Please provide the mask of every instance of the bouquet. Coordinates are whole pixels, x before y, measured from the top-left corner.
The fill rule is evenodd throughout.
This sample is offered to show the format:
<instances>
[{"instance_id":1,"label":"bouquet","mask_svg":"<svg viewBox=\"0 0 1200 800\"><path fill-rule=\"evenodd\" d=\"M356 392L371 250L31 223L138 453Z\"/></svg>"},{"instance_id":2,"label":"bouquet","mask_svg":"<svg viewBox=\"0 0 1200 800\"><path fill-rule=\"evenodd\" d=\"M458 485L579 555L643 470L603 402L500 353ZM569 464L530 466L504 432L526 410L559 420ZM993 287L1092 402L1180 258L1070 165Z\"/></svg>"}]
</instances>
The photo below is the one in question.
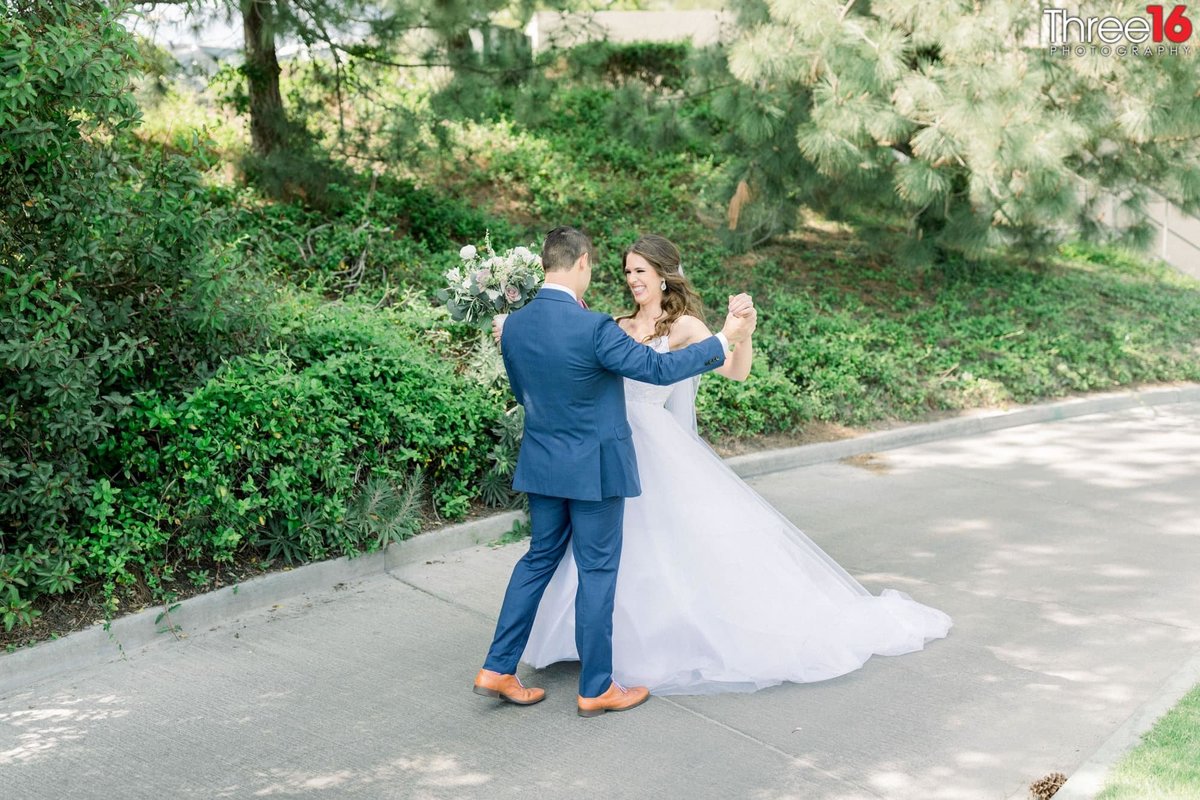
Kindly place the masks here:
<instances>
[{"instance_id":1,"label":"bouquet","mask_svg":"<svg viewBox=\"0 0 1200 800\"><path fill-rule=\"evenodd\" d=\"M445 273L447 287L437 294L444 301L452 319L487 327L495 314L506 313L521 307L536 294L544 278L540 257L525 247L515 247L498 256L492 248L489 234L485 239L482 251L471 245L464 246L458 253L463 262Z\"/></svg>"}]
</instances>

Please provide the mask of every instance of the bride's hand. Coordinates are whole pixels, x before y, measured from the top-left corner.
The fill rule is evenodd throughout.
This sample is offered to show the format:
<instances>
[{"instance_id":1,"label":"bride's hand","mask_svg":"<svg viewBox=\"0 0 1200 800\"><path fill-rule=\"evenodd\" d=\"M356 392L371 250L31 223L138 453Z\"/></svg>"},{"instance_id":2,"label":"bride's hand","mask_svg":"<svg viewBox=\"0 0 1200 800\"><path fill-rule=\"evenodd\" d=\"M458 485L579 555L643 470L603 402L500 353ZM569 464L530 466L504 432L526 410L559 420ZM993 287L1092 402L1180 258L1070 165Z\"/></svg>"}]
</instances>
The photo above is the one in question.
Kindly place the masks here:
<instances>
[{"instance_id":1,"label":"bride's hand","mask_svg":"<svg viewBox=\"0 0 1200 800\"><path fill-rule=\"evenodd\" d=\"M508 314L498 314L493 317L492 322L493 339L498 346L500 343L503 326Z\"/></svg>"}]
</instances>

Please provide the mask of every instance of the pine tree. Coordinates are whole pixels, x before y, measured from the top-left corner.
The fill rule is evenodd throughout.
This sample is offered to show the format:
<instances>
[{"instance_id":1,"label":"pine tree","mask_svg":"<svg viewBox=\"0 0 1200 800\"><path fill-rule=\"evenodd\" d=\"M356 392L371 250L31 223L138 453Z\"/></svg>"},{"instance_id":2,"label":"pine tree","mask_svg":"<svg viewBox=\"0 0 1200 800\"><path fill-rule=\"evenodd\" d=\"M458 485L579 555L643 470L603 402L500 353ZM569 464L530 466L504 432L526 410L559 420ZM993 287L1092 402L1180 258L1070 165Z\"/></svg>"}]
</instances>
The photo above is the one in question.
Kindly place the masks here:
<instances>
[{"instance_id":1,"label":"pine tree","mask_svg":"<svg viewBox=\"0 0 1200 800\"><path fill-rule=\"evenodd\" d=\"M740 36L729 52L727 68L738 83L720 96L717 106L731 124L726 192L731 233L747 245L793 227L800 205L835 218L906 231L906 259L925 262L956 256L973 261L998 248L1010 248L1036 259L1068 230L1099 238L1107 233L1092 221L1090 203L1101 189L1123 198L1124 206L1142 221L1123 234L1130 242L1143 243L1151 232L1144 216L1148 190L1158 191L1189 212L1200 208L1200 82L1195 51L1152 56L1057 55L1038 39L1043 19L1041 7L1022 0L986 2L875 0L772 0L749 0L740 12ZM1088 3L1075 16L1146 16L1145 7L1130 3Z\"/></svg>"}]
</instances>

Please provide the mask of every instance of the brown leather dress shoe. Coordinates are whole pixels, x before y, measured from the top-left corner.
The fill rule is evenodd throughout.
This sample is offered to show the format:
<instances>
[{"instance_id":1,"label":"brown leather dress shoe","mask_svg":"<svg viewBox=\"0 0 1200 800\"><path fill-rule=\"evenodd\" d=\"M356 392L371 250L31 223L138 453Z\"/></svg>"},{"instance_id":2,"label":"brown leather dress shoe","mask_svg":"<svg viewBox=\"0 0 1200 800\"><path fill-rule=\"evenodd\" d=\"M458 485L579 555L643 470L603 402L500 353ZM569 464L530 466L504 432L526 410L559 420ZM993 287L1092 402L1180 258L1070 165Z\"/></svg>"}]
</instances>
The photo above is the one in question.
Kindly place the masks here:
<instances>
[{"instance_id":1,"label":"brown leather dress shoe","mask_svg":"<svg viewBox=\"0 0 1200 800\"><path fill-rule=\"evenodd\" d=\"M502 699L518 705L532 705L544 699L545 695L544 689L538 688L526 688L515 674L502 674L482 668L475 679L473 692L483 696Z\"/></svg>"},{"instance_id":2,"label":"brown leather dress shoe","mask_svg":"<svg viewBox=\"0 0 1200 800\"><path fill-rule=\"evenodd\" d=\"M649 700L649 690L644 686L624 688L614 680L608 690L600 696L593 698L578 697L578 715L585 717L595 717L610 711L621 711L631 709Z\"/></svg>"}]
</instances>

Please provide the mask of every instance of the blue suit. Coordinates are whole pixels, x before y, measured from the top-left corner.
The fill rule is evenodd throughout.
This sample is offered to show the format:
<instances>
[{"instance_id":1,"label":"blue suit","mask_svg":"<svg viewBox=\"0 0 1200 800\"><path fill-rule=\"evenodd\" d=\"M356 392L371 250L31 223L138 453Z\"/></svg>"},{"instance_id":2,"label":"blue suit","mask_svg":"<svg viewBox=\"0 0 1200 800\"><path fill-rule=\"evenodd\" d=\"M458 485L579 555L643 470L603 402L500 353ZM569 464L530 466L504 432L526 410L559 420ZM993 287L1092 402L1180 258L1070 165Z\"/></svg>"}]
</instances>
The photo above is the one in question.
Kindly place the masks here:
<instances>
[{"instance_id":1,"label":"blue suit","mask_svg":"<svg viewBox=\"0 0 1200 800\"><path fill-rule=\"evenodd\" d=\"M724 350L717 336L665 355L633 340L609 316L583 309L565 292L547 288L506 320L502 336L503 359L513 391L525 410L525 428L512 486L529 494L532 530L530 548L513 570L485 668L512 675L525 648L542 594L570 544L580 573L576 602L576 642L581 661L580 696L595 697L607 690L611 681L612 608L621 549L624 498L641 494L636 459L625 409L623 377L665 386L712 369L724 363Z\"/></svg>"}]
</instances>

